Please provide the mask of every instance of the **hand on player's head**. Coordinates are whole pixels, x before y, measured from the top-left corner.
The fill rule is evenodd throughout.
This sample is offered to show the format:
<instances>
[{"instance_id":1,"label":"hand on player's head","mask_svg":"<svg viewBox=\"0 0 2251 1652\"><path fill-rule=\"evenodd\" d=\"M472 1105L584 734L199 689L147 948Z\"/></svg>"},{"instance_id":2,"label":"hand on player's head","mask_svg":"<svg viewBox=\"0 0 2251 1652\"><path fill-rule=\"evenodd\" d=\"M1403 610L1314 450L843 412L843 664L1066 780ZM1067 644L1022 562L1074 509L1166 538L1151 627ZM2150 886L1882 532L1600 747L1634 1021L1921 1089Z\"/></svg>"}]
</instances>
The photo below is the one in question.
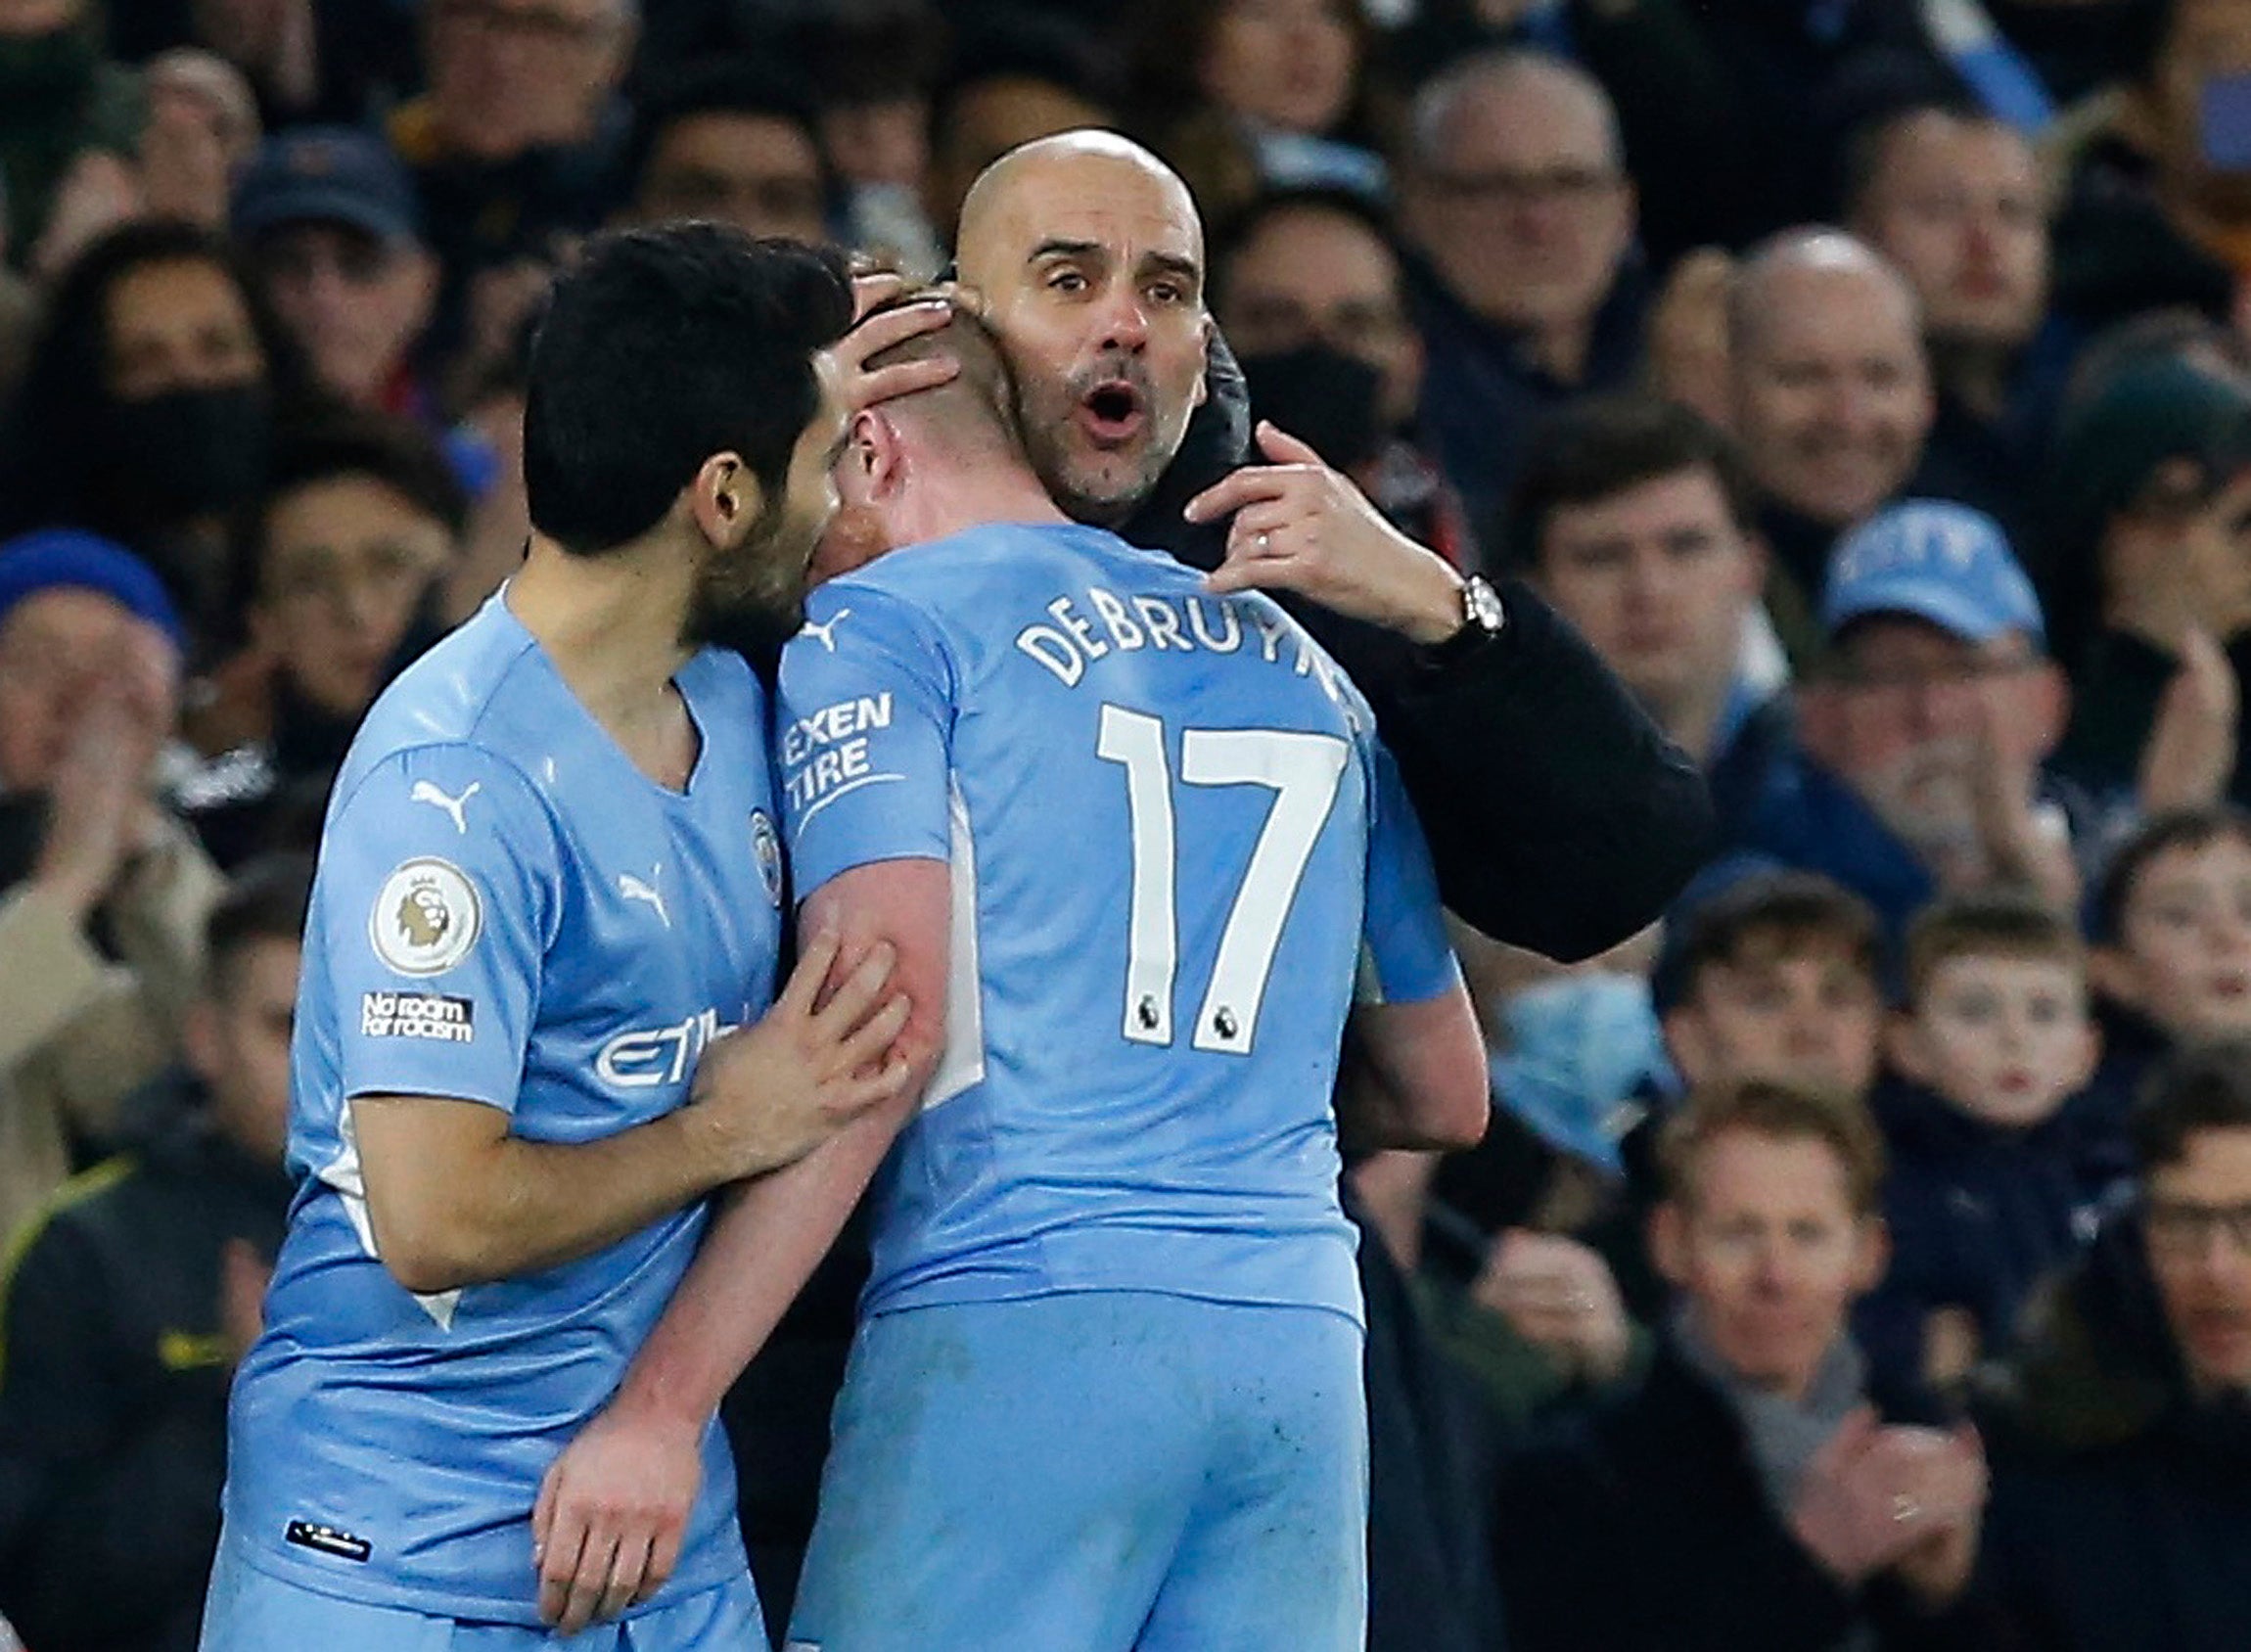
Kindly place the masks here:
<instances>
[{"instance_id":1,"label":"hand on player's head","mask_svg":"<svg viewBox=\"0 0 2251 1652\"><path fill-rule=\"evenodd\" d=\"M841 372L842 394L848 413L854 415L878 404L945 384L959 372L956 362L942 354L870 370L867 362L910 339L946 327L953 311L944 295L935 292L913 302L900 302L908 290L899 277L863 277L854 285L859 316L850 332L832 348Z\"/></svg>"}]
</instances>

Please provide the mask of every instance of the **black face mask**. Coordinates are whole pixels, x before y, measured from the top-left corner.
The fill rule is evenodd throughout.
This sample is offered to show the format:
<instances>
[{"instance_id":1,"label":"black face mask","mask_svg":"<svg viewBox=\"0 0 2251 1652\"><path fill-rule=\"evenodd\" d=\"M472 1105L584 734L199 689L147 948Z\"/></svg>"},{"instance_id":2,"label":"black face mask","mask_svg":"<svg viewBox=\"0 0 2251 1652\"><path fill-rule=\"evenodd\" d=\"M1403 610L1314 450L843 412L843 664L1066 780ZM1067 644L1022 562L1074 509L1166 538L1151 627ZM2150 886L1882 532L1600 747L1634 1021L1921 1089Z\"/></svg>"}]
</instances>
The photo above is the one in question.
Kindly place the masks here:
<instances>
[{"instance_id":1,"label":"black face mask","mask_svg":"<svg viewBox=\"0 0 2251 1652\"><path fill-rule=\"evenodd\" d=\"M114 403L112 430L139 495L137 514L156 524L169 527L190 518L225 513L245 503L264 484L270 442L270 411L264 387L253 384L226 388L171 390L147 399Z\"/></svg>"},{"instance_id":2,"label":"black face mask","mask_svg":"<svg viewBox=\"0 0 2251 1652\"><path fill-rule=\"evenodd\" d=\"M1311 445L1332 467L1349 472L1379 454L1386 435L1380 416L1381 371L1358 357L1317 344L1285 352L1241 357L1241 367L1249 389L1253 412Z\"/></svg>"}]
</instances>

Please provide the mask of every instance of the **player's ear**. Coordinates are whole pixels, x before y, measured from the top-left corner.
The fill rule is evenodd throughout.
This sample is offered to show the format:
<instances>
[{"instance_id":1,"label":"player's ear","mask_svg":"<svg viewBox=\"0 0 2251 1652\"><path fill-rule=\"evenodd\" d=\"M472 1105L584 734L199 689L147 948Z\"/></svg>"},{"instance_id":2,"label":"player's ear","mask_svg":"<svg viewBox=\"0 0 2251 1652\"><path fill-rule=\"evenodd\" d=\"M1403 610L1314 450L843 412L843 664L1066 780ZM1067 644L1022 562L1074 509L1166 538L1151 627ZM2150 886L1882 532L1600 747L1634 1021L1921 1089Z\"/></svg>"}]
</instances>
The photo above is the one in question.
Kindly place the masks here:
<instances>
[{"instance_id":1,"label":"player's ear","mask_svg":"<svg viewBox=\"0 0 2251 1652\"><path fill-rule=\"evenodd\" d=\"M700 533L714 547L731 550L745 541L764 509L763 488L752 468L730 449L708 457L687 488L686 506Z\"/></svg>"},{"instance_id":2,"label":"player's ear","mask_svg":"<svg viewBox=\"0 0 2251 1652\"><path fill-rule=\"evenodd\" d=\"M896 422L879 406L860 411L853 420L846 464L860 492L856 502L870 502L896 492L904 482L905 466L904 444Z\"/></svg>"}]
</instances>

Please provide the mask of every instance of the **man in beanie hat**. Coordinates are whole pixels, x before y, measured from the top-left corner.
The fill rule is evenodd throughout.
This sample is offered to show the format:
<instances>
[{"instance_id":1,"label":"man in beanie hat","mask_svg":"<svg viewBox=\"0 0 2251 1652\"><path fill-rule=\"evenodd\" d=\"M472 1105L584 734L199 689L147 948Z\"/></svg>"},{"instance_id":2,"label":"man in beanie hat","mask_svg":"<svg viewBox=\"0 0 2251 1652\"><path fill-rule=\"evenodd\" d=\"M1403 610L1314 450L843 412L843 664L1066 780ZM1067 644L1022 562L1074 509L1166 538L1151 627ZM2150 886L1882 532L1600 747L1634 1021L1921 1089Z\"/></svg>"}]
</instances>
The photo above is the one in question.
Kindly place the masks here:
<instances>
[{"instance_id":1,"label":"man in beanie hat","mask_svg":"<svg viewBox=\"0 0 2251 1652\"><path fill-rule=\"evenodd\" d=\"M156 803L154 765L172 732L182 641L180 622L155 573L117 545L77 530L48 530L0 544L0 1234L11 1233L71 1170L74 1152L110 1131L118 1100L163 1064L200 975L203 925L219 887L216 873L186 831Z\"/></svg>"},{"instance_id":2,"label":"man in beanie hat","mask_svg":"<svg viewBox=\"0 0 2251 1652\"><path fill-rule=\"evenodd\" d=\"M2051 496L2063 528L2052 584L2058 606L2075 614L2085 641L2066 661L2078 684L2077 707L2058 761L2078 780L2098 792L2139 791L2149 807L2208 803L2224 791L2237 802L2251 801L2251 764L2244 761L2237 688L2251 665L2251 395L2238 385L2176 358L2130 362L2066 422L2059 441Z\"/></svg>"}]
</instances>

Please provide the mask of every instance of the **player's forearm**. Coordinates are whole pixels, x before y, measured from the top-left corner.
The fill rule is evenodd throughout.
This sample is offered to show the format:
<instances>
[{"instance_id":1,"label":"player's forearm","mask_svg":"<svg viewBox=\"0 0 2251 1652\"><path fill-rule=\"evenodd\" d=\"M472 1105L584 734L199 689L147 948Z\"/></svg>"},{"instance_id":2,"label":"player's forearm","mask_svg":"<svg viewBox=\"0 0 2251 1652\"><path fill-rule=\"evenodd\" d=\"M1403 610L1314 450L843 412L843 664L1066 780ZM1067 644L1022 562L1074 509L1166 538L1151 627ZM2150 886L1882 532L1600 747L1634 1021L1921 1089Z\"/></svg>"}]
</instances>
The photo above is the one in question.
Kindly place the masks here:
<instances>
[{"instance_id":1,"label":"player's forearm","mask_svg":"<svg viewBox=\"0 0 2251 1652\"><path fill-rule=\"evenodd\" d=\"M686 1276L630 1368L612 1406L653 1413L700 1428L764 1343L841 1231L904 1121L901 1109L890 1108L850 1125L822 1147L791 1167L729 1189Z\"/></svg>"},{"instance_id":2,"label":"player's forearm","mask_svg":"<svg viewBox=\"0 0 2251 1652\"><path fill-rule=\"evenodd\" d=\"M1424 1002L1362 1006L1354 1012L1349 1056L1364 1068L1365 1082L1341 1086L1340 1132L1348 1146L1453 1151L1480 1141L1490 1117L1490 1091L1484 1049L1465 988L1457 981L1450 991Z\"/></svg>"},{"instance_id":3,"label":"player's forearm","mask_svg":"<svg viewBox=\"0 0 2251 1652\"><path fill-rule=\"evenodd\" d=\"M391 1273L410 1290L428 1294L532 1273L590 1256L711 1193L728 1179L733 1168L692 1107L613 1135L581 1144L535 1142L510 1135L489 1144L444 1176L402 1178L391 1199L370 1198L379 1249Z\"/></svg>"}]
</instances>

